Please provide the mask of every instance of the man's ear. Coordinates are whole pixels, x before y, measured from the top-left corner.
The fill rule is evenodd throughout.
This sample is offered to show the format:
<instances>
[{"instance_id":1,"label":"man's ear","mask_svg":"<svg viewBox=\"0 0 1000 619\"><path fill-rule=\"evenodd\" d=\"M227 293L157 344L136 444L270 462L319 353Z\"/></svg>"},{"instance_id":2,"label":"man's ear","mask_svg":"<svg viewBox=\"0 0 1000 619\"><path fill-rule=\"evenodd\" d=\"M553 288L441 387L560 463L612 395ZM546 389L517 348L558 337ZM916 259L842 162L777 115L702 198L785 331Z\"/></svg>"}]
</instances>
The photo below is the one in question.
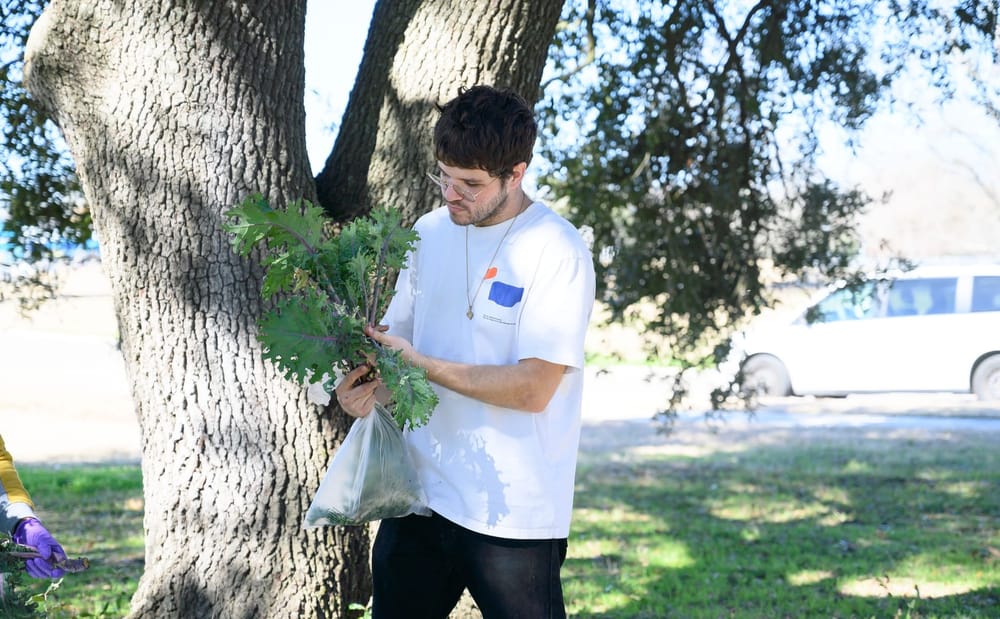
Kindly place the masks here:
<instances>
[{"instance_id":1,"label":"man's ear","mask_svg":"<svg viewBox=\"0 0 1000 619\"><path fill-rule=\"evenodd\" d=\"M527 162L521 162L513 166L510 180L514 187L519 187L524 177L527 166Z\"/></svg>"}]
</instances>

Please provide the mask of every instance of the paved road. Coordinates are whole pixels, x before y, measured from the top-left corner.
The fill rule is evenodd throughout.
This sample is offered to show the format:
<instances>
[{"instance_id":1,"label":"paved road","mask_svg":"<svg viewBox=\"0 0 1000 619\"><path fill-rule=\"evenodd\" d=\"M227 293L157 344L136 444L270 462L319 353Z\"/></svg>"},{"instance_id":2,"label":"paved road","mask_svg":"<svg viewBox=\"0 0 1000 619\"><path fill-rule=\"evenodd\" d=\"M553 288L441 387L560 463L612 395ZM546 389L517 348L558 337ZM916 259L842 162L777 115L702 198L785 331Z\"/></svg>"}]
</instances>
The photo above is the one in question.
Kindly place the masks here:
<instances>
[{"instance_id":1,"label":"paved road","mask_svg":"<svg viewBox=\"0 0 1000 619\"><path fill-rule=\"evenodd\" d=\"M667 434L657 431L666 427L651 420L668 400L667 383L641 368L616 368L610 372L592 373L588 376L581 445L584 457L626 457L633 450L697 457L719 452L741 451L753 448L835 440L849 443L856 440L903 441L945 441L956 445L966 441L1000 445L1000 403L981 404L968 395L942 394L896 394L826 398L784 398L767 400L751 415L741 410L729 411L720 416L708 417L704 410L693 409L680 412ZM703 393L694 403L708 401Z\"/></svg>"},{"instance_id":2,"label":"paved road","mask_svg":"<svg viewBox=\"0 0 1000 619\"><path fill-rule=\"evenodd\" d=\"M943 431L962 432L1000 432L1000 402L982 403L969 394L926 393L922 394L900 394L854 395L843 398L794 397L765 399L750 416L744 411L729 411L715 421L717 427L748 430L756 428L923 429L929 432ZM584 406L584 420L592 424L611 420L644 423L665 406L669 398L669 387L663 374L642 368L623 367L604 372L589 372L587 379L588 394ZM685 427L705 423L706 414L700 403L707 402L706 389L699 394L695 388L690 408L679 413L676 426Z\"/></svg>"}]
</instances>

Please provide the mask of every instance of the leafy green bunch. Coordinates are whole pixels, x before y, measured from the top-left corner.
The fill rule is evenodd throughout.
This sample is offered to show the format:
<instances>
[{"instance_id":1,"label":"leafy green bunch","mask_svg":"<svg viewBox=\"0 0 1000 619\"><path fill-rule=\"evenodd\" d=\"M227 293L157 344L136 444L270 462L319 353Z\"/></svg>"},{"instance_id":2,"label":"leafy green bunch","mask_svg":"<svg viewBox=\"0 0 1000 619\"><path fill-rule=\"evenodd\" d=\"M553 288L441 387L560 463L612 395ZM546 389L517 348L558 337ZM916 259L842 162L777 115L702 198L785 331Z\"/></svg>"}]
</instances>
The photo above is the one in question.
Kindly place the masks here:
<instances>
[{"instance_id":1,"label":"leafy green bunch","mask_svg":"<svg viewBox=\"0 0 1000 619\"><path fill-rule=\"evenodd\" d=\"M263 245L265 273L261 293L265 300L278 299L262 316L258 324L265 357L275 363L287 379L306 382L337 369L345 373L366 362L374 367L391 394L393 417L402 429L424 425L438 402L424 371L405 361L399 352L384 348L362 333L365 325L375 325L393 295L393 281L418 237L415 231L402 227L400 212L390 208L375 209L369 217L355 219L335 235L330 233L322 209L305 200L291 202L286 210L274 210L259 193L224 214L232 221L223 225L233 236L234 249L246 257L255 247ZM329 394L334 388L334 379L329 378L322 385Z\"/></svg>"},{"instance_id":2,"label":"leafy green bunch","mask_svg":"<svg viewBox=\"0 0 1000 619\"><path fill-rule=\"evenodd\" d=\"M14 619L31 619L45 616L43 609L47 601L48 594L58 586L58 582L51 584L44 593L34 594L30 593L23 584L25 555L31 550L14 542L8 534L0 532L0 617Z\"/></svg>"}]
</instances>

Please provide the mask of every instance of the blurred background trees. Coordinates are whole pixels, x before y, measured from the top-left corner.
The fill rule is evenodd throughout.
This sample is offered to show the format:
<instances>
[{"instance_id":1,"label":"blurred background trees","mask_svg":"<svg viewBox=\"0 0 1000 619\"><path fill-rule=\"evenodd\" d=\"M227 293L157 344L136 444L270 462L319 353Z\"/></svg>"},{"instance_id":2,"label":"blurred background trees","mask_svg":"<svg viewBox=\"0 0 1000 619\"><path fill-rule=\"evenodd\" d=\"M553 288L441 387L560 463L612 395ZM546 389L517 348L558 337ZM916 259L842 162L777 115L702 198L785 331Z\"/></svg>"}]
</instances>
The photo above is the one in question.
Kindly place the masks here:
<instances>
[{"instance_id":1,"label":"blurred background trees","mask_svg":"<svg viewBox=\"0 0 1000 619\"><path fill-rule=\"evenodd\" d=\"M575 223L592 227L604 300L617 320L645 306L645 325L671 349L650 351L698 362L727 327L767 306L767 283L808 273L818 279L834 279L854 268L862 243L857 219L877 197L833 178L823 164L823 131L836 126L849 149L856 134L879 108L910 103L897 97L892 84L917 69L942 103L953 96L957 87L974 90L969 97L1000 122L997 88L997 4L988 1L858 0L727 2L708 0L639 3L628 0L570 0L565 3L540 86L523 83L524 72L504 70L511 60L494 57L495 71L437 78L449 84L487 80L514 85L530 96L541 94L540 182ZM400 120L417 108L423 121L411 125L407 133L426 128L433 115L433 102L403 104L398 92L387 91L388 75L410 74L433 64L434 53L446 45L448 11L439 10L441 25L420 45L404 45L390 34L404 31L426 6L416 0L390 11L386 2L377 5L364 60L334 148L317 178L319 200L340 220L366 211L377 199L412 204L411 219L436 205L424 181L398 183L423 165L420 141L400 134ZM54 240L87 241L93 225L59 134L21 88L19 51L43 3L3 0L3 160L0 195L9 242L29 261L47 257ZM512 38L525 56L547 27ZM970 168L970 181L994 192L995 185ZM391 121L395 145L375 145ZM521 5L514 1L490 10L511 12ZM498 35L491 49L511 43ZM490 38L489 26L474 37Z\"/></svg>"},{"instance_id":2,"label":"blurred background trees","mask_svg":"<svg viewBox=\"0 0 1000 619\"><path fill-rule=\"evenodd\" d=\"M951 97L957 85L973 84L975 99L996 115L997 5L989 2L936 3L919 0L794 0L778 2L719 2L711 0L642 3L591 0L566 3L563 23L550 50L545 97L540 105L546 129L540 146L548 165L542 180L566 206L573 221L593 227L596 249L604 254L598 268L602 295L617 319L642 306L649 329L667 338L661 357L687 352L686 360L697 363L731 324L767 305L766 285L782 278L810 275L828 281L855 269L861 246L857 219L876 198L853 186L842 186L824 165L822 132L833 124L849 142L880 107L895 101L892 84L915 69L928 76L941 101Z\"/></svg>"}]
</instances>

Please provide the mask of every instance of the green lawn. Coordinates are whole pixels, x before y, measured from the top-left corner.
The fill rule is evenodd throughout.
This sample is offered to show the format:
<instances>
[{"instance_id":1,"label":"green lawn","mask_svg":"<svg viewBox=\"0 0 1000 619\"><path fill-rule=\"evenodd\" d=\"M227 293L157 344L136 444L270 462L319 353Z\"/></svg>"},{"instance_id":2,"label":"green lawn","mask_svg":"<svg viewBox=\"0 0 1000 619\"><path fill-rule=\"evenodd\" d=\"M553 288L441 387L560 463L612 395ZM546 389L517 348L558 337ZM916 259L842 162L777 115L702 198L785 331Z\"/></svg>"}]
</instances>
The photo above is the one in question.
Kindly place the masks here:
<instances>
[{"instance_id":1,"label":"green lawn","mask_svg":"<svg viewBox=\"0 0 1000 619\"><path fill-rule=\"evenodd\" d=\"M766 447L699 458L657 455L654 450L585 456L579 472L573 538L563 576L572 616L584 618L793 618L808 617L865 618L1000 617L1000 447L995 434L959 442L842 438L818 443Z\"/></svg>"},{"instance_id":2,"label":"green lawn","mask_svg":"<svg viewBox=\"0 0 1000 619\"><path fill-rule=\"evenodd\" d=\"M48 596L47 616L55 618L68 617L88 617L119 618L127 615L130 597L135 590L143 566L144 556L142 533L143 504L141 472L137 465L101 466L65 466L56 468L19 466L20 475L31 494L46 525L71 557L85 556L90 559L91 567L83 573L66 575L56 590ZM36 593L45 592L46 582L31 579L24 582Z\"/></svg>"},{"instance_id":3,"label":"green lawn","mask_svg":"<svg viewBox=\"0 0 1000 619\"><path fill-rule=\"evenodd\" d=\"M654 449L626 448L582 454L573 533L563 576L571 616L582 618L901 618L1000 618L1000 449L995 434L962 439L929 441L859 438L763 447L697 457L673 455ZM57 468L23 467L22 476L40 505L45 521L72 555L85 555L93 561L90 571L66 577L50 598L50 617L123 617L143 564L141 478L137 466L83 466ZM44 584L30 580L30 585L44 591Z\"/></svg>"}]
</instances>

